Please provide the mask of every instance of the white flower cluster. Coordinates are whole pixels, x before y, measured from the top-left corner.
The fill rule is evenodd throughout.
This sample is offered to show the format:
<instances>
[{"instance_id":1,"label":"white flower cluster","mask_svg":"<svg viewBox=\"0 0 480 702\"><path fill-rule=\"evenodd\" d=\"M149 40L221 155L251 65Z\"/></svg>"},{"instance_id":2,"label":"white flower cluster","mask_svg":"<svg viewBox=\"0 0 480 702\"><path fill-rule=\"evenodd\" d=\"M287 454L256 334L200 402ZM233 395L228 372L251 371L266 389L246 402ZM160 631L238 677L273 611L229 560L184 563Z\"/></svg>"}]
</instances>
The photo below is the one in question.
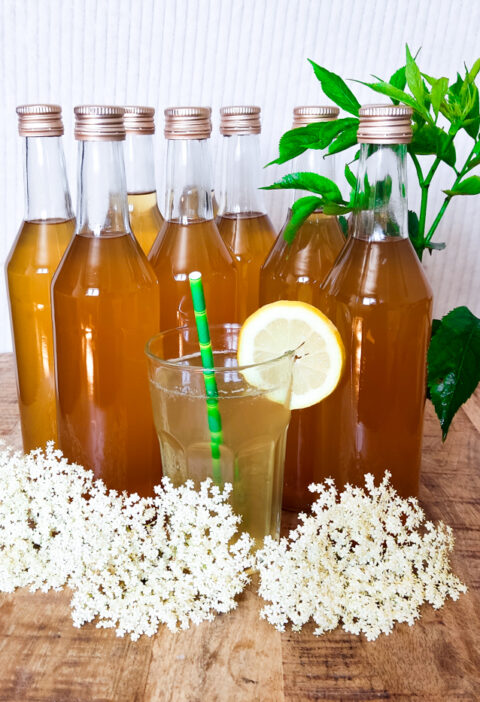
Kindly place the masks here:
<instances>
[{"instance_id":1,"label":"white flower cluster","mask_svg":"<svg viewBox=\"0 0 480 702\"><path fill-rule=\"evenodd\" d=\"M67 585L73 589L72 616L76 626L97 619L97 626L116 627L118 636L129 633L134 640L144 633L152 636L162 622L172 630L188 628L189 624L213 619L215 613L228 611L236 606L235 598L249 581L248 570L254 565L253 540L243 533L233 545L240 518L234 515L228 501L229 487L222 492L209 481L205 481L198 492L190 481L177 489L165 478L153 499L107 491L102 481L94 481L92 473L70 463L50 444L44 453L38 450L26 455L2 447L0 454L0 590L10 592L19 587L47 590Z\"/></svg>"},{"instance_id":2,"label":"white flower cluster","mask_svg":"<svg viewBox=\"0 0 480 702\"><path fill-rule=\"evenodd\" d=\"M262 550L257 553L257 564L260 576L259 594L270 603L261 610L261 615L282 632L289 620L293 630L299 630L311 618L316 625L315 634L319 635L342 624L344 630L356 634L364 633L368 640L374 640L381 633L390 633L395 622L406 622L411 626L420 615L420 606L427 601L438 609L449 595L454 599L467 589L450 570L449 553L453 547L452 529L440 522L436 525L427 521L415 498L401 499L389 483L390 476L387 472L380 485L375 488L373 475L365 475L365 489L348 486L339 495L332 480L326 480L324 484L310 486L310 491L321 493L312 507L312 516L300 515L300 525L278 543L267 536Z\"/></svg>"}]
</instances>

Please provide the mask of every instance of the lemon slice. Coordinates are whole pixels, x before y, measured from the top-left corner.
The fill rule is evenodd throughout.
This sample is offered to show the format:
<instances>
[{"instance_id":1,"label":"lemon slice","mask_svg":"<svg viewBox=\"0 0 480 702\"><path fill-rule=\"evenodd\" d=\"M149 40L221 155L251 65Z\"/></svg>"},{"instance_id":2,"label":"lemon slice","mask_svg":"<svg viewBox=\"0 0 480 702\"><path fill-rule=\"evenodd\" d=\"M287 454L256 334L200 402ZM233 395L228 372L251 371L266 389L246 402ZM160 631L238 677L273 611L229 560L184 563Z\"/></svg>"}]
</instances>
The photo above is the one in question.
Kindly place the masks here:
<instances>
[{"instance_id":1,"label":"lemon slice","mask_svg":"<svg viewBox=\"0 0 480 702\"><path fill-rule=\"evenodd\" d=\"M277 357L290 350L295 350L295 357L290 408L297 409L308 407L321 401L333 391L340 380L345 360L345 350L338 330L328 318L315 307L299 301L286 301L282 300L263 306L246 319L240 331L237 355L239 366L246 366L261 363ZM266 387L268 379L262 375L268 372L268 366L259 366L251 368L246 368L242 372L247 381L255 387Z\"/></svg>"}]
</instances>

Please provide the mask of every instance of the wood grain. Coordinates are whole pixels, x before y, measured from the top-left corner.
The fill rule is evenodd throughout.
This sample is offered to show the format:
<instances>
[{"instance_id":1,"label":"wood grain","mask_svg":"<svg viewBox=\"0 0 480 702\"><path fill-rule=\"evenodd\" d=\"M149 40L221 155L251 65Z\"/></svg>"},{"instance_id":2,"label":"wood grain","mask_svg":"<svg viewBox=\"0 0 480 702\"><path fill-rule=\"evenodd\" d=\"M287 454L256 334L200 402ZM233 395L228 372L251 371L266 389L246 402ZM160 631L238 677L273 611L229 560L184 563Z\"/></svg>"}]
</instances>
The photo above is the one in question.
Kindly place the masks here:
<instances>
[{"instance_id":1,"label":"wood grain","mask_svg":"<svg viewBox=\"0 0 480 702\"><path fill-rule=\"evenodd\" d=\"M438 611L424 606L421 620L414 626L398 625L391 634L371 643L338 630L316 638L310 626L300 633L279 633L257 617L261 605L253 583L240 598L236 611L176 635L163 628L154 638L143 637L138 643L117 637L112 630L97 629L93 623L77 630L72 626L69 609L70 592L34 594L24 591L0 595L0 702L240 702L254 700L273 702L313 700L428 700L444 702L480 699L480 473L479 469L480 429L480 396L478 392L456 416L448 440L442 444L437 420L428 406L425 424L421 500L430 518L443 519L455 529L456 545L453 561L456 571L470 587L467 594ZM0 356L0 437L19 448L21 443L11 354ZM284 530L295 524L293 515L284 514Z\"/></svg>"}]
</instances>

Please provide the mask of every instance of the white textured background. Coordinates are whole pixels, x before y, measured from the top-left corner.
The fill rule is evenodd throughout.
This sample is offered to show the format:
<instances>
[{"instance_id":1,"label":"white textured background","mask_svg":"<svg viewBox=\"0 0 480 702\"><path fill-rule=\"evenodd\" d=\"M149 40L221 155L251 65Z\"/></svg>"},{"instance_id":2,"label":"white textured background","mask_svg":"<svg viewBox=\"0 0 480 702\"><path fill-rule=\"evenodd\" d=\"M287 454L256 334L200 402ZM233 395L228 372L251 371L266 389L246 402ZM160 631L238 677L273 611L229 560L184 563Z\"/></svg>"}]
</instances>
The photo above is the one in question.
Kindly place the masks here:
<instances>
[{"instance_id":1,"label":"white textured background","mask_svg":"<svg viewBox=\"0 0 480 702\"><path fill-rule=\"evenodd\" d=\"M76 148L72 136L72 106L81 103L149 104L158 108L157 179L161 184L163 167L162 109L168 105L191 104L212 105L216 130L219 106L227 104L260 104L263 111L263 148L265 161L275 157L278 137L291 126L292 107L299 104L323 104L324 99L306 57L348 77L366 80L371 73L387 77L403 63L406 40L414 51L421 47L420 62L424 72L452 77L465 61L470 66L480 54L480 0L0 0L0 261L4 262L23 214L22 150L17 133L15 105L30 102L57 102L63 105L66 130L65 149L73 198L75 203ZM467 304L480 316L480 198L459 198L450 205L435 240L448 242L447 250L427 258L426 265L436 293L436 315L443 313L459 304ZM11 348L4 281L0 286L0 352ZM267 193L267 205L277 227L285 216L286 194ZM365 87L352 85L360 101L375 101L375 95ZM441 186L447 187L451 182L447 167L440 175ZM409 197L414 207L418 200L412 177ZM278 175L273 168L265 170L266 182ZM460 153L467 148L469 137L465 137Z\"/></svg>"}]
</instances>

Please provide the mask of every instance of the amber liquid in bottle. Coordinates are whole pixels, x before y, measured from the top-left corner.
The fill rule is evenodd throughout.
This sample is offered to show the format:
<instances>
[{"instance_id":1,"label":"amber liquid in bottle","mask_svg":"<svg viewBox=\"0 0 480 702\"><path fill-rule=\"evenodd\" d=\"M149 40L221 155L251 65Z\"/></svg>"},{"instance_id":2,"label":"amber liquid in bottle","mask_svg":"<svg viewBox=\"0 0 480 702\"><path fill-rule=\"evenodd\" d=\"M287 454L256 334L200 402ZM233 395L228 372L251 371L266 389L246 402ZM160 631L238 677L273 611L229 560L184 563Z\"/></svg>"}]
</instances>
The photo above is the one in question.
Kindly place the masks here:
<instances>
[{"instance_id":1,"label":"amber liquid in bottle","mask_svg":"<svg viewBox=\"0 0 480 702\"><path fill-rule=\"evenodd\" d=\"M260 269L275 241L276 232L264 206L261 189L259 191L261 170L260 159L260 137L258 133L244 133L245 128L242 123L242 108L238 108L241 114L230 114L236 108L221 108L228 111L227 134L223 136L222 184L217 225L223 240L235 258L238 276L237 283L237 304L238 322L242 322L259 307L259 287ZM254 124L260 129L260 114L252 116L255 120ZM237 127L241 133L228 134ZM224 117L222 113L221 132L224 125Z\"/></svg>"},{"instance_id":2,"label":"amber liquid in bottle","mask_svg":"<svg viewBox=\"0 0 480 702\"><path fill-rule=\"evenodd\" d=\"M73 234L75 223L73 219L63 220L48 219L42 220L24 221L6 263L6 271L9 295L12 328L16 360L18 395L24 452L40 447L44 448L48 440L57 440L54 364L50 293L52 278Z\"/></svg>"},{"instance_id":3,"label":"amber liquid in bottle","mask_svg":"<svg viewBox=\"0 0 480 702\"><path fill-rule=\"evenodd\" d=\"M346 350L347 366L343 378L334 393L321 404L321 421L312 450L316 457L315 465L322 470L313 476L316 482L331 474L341 486L347 482L362 484L365 472L373 473L378 483L387 468L392 474L392 482L399 493L405 497L418 494L426 378L425 361L431 328L432 294L414 250L409 239L392 237L384 241L367 241L352 236L324 286L324 310L340 331Z\"/></svg>"},{"instance_id":4,"label":"amber liquid in bottle","mask_svg":"<svg viewBox=\"0 0 480 702\"><path fill-rule=\"evenodd\" d=\"M291 215L289 210L286 222L260 272L260 305L282 299L303 301L320 308L320 287L345 243L345 238L336 217L315 210L300 228L291 244L285 241L283 233ZM312 493L308 489L308 485L313 482L316 458L312 448L316 441L320 404L308 408L292 411L287 436L284 479L283 508L298 511L308 509L313 499ZM319 152L306 152L296 163L295 171L317 171L333 179L333 169L326 171L331 162L326 163ZM298 191L297 198L306 195Z\"/></svg>"},{"instance_id":5,"label":"amber liquid in bottle","mask_svg":"<svg viewBox=\"0 0 480 702\"><path fill-rule=\"evenodd\" d=\"M259 307L259 281L260 269L274 241L275 233L269 217L265 214L253 212L243 212L238 214L226 213L218 219L218 228L223 240L234 255L237 263L238 284L237 305L239 322L241 323Z\"/></svg>"},{"instance_id":6,"label":"amber liquid in bottle","mask_svg":"<svg viewBox=\"0 0 480 702\"><path fill-rule=\"evenodd\" d=\"M59 444L66 456L92 470L97 478L103 479L108 488L150 495L161 477L159 447L154 428L149 395L144 345L159 329L159 306L158 281L139 245L129 229L126 190L121 141L80 141L79 208L77 231L54 279L53 300L55 338Z\"/></svg>"},{"instance_id":7,"label":"amber liquid in bottle","mask_svg":"<svg viewBox=\"0 0 480 702\"><path fill-rule=\"evenodd\" d=\"M407 234L406 217L407 210L404 178L406 147L362 144L357 189L362 188L367 177L372 186L371 210L355 214L352 234L322 288L322 307L339 330L346 349L346 368L338 387L321 405L320 421L312 448L315 455L315 482L332 475L340 486L347 482L364 485L364 473L372 473L378 481L387 469L391 472L393 485L403 497L418 494L426 381L426 355L431 331L432 291Z\"/></svg>"},{"instance_id":8,"label":"amber liquid in bottle","mask_svg":"<svg viewBox=\"0 0 480 702\"><path fill-rule=\"evenodd\" d=\"M53 337L50 290L53 275L72 237L75 224L72 211L61 136L43 136L43 125L40 120L38 135L27 136L25 140L25 175L26 191L25 220L21 226L6 263L6 272L13 341L16 359L17 387L24 452L28 452L39 447L44 448L49 440L57 440ZM63 132L60 109L52 105L56 112L58 135ZM24 118L35 120L36 115L35 106L31 106L31 113ZM20 130L22 134L23 107L19 107ZM42 121L42 114L38 112L38 118ZM47 110L49 106L37 106ZM35 127L34 121L29 130Z\"/></svg>"},{"instance_id":9,"label":"amber liquid in bottle","mask_svg":"<svg viewBox=\"0 0 480 702\"><path fill-rule=\"evenodd\" d=\"M146 255L150 252L152 245L163 226L164 220L158 208L156 191L151 192L128 193L128 203L130 223L133 232L142 249Z\"/></svg>"},{"instance_id":10,"label":"amber liquid in bottle","mask_svg":"<svg viewBox=\"0 0 480 702\"><path fill-rule=\"evenodd\" d=\"M186 324L195 324L188 274L199 270L202 274L209 324L236 322L236 272L235 263L220 235L213 217L208 139L187 139L168 140L165 223L154 244L149 255L149 260L158 278L161 298L160 329L164 330Z\"/></svg>"},{"instance_id":11,"label":"amber liquid in bottle","mask_svg":"<svg viewBox=\"0 0 480 702\"><path fill-rule=\"evenodd\" d=\"M159 232L162 228L164 220L158 207L155 180L154 155L154 119L153 114L148 117L151 121L151 127L152 133L142 133L141 129L145 122L145 117L137 114L127 113L125 120L127 131L124 150L130 224L132 232L147 257ZM153 108L133 108L133 110L151 109L153 113ZM140 116L140 126L139 128L136 120ZM133 130L140 128L139 133Z\"/></svg>"},{"instance_id":12,"label":"amber liquid in bottle","mask_svg":"<svg viewBox=\"0 0 480 702\"><path fill-rule=\"evenodd\" d=\"M142 259L131 233L111 231L100 236L76 234L54 285L54 303L56 332L57 374L59 386L59 436L61 448L69 458L89 468L111 488L147 495L153 494L153 486L159 482L158 444L153 427L143 348L146 341L158 330L159 308L158 287L146 260Z\"/></svg>"}]
</instances>

